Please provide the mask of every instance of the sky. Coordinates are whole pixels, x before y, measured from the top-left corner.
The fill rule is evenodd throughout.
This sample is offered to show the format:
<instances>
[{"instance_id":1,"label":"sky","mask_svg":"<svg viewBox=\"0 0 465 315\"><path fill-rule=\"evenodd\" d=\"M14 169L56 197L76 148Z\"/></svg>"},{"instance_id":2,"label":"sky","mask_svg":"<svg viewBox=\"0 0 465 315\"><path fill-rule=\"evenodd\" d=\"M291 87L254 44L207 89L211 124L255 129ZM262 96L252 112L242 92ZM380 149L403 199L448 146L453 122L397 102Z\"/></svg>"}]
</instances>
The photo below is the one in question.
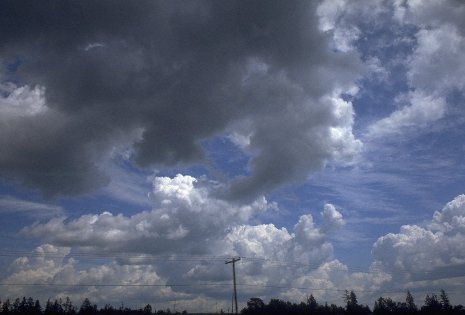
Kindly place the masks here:
<instances>
[{"instance_id":1,"label":"sky","mask_svg":"<svg viewBox=\"0 0 465 315\"><path fill-rule=\"evenodd\" d=\"M465 304L465 127L465 3L457 0L191 1L7 1L0 4L0 299L30 296L44 300L68 296L78 305L87 296L96 304L141 306L150 303L156 309L199 311L230 310L232 292L232 267L224 261L241 256L236 265L239 304L242 308L250 297L277 298L300 303L311 293L320 302L343 304L343 290L354 290L360 302L371 305L380 295L402 301L409 289L420 306L426 295L444 289L454 304Z\"/></svg>"}]
</instances>

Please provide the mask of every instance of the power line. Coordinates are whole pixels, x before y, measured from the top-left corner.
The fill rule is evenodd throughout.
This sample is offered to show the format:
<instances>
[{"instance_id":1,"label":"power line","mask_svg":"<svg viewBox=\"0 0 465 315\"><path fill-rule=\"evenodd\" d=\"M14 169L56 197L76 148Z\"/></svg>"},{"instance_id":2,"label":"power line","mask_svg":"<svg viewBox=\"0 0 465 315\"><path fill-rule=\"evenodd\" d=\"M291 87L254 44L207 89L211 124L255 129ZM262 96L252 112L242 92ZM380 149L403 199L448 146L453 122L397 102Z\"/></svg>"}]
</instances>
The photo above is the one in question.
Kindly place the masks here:
<instances>
[{"instance_id":1,"label":"power line","mask_svg":"<svg viewBox=\"0 0 465 315\"><path fill-rule=\"evenodd\" d=\"M80 284L46 283L0 283L0 286L11 286L48 287L46 286L65 287L124 287L128 288L135 287L209 287L211 288L216 287L225 287L230 285L230 283L189 283L155 284ZM308 287L301 287L281 285L276 285L241 283L235 284L240 287L253 287L267 289L289 290L290 289L307 292L319 291L342 292L346 292L353 289L322 288ZM408 290L413 293L425 293L438 292L443 288L400 288L388 290L378 289L380 290L370 290L356 289L355 292L360 293L367 293L384 295L387 294L395 294L404 293ZM455 293L464 294L464 289L458 289L454 290L448 289L447 293ZM233 302L237 303L237 296L233 296ZM236 303L236 313L238 309Z\"/></svg>"},{"instance_id":2,"label":"power line","mask_svg":"<svg viewBox=\"0 0 465 315\"><path fill-rule=\"evenodd\" d=\"M18 256L32 258L37 257L41 257L53 259L80 258L84 258L87 260L113 259L129 261L132 263L149 264L152 262L193 262L212 263L226 260L231 256L213 255L189 255L183 254L165 255L116 253L115 254L95 253L69 253L65 255L59 255L55 253L40 253L36 252L4 250L0 255L0 257L14 257ZM308 268L316 271L321 265L288 260L279 260L261 257L242 257L241 263L267 263L266 268L281 268L285 267L292 268ZM455 274L452 277L446 268L442 268L438 270L425 270L419 271L399 270L395 270L395 274L414 275L435 275L439 276L443 275L449 278L465 276L465 271L460 275ZM371 267L368 271L364 268L355 266L348 266L345 268L331 268L331 271L356 272L368 273L379 272L383 272L383 268L375 268ZM452 265L448 267L461 267Z\"/></svg>"},{"instance_id":3,"label":"power line","mask_svg":"<svg viewBox=\"0 0 465 315\"><path fill-rule=\"evenodd\" d=\"M185 283L163 284L96 284L98 283L91 284L75 284L53 283L0 283L0 286L42 286L71 287L205 287L228 286L231 284L229 283L219 282L221 283ZM280 285L255 284L245 283L236 283L237 286L248 287L270 288L275 289L292 289L309 291L325 291L344 292L351 289L322 288L306 287L300 287ZM377 290L366 290L362 289L356 290L356 292L367 293L377 293L381 292L386 293L400 293L409 290L412 292L421 292L440 291L442 288L425 288L419 289L409 288L399 288L397 289L385 290L381 289ZM463 293L464 289L448 290L448 292Z\"/></svg>"},{"instance_id":4,"label":"power line","mask_svg":"<svg viewBox=\"0 0 465 315\"><path fill-rule=\"evenodd\" d=\"M0 286L53 286L64 287L68 286L71 287L185 287L206 286L229 286L231 283L207 283L185 284L75 284L53 283L0 283Z\"/></svg>"},{"instance_id":5,"label":"power line","mask_svg":"<svg viewBox=\"0 0 465 315\"><path fill-rule=\"evenodd\" d=\"M18 257L16 256L32 258L39 257L55 259L75 258L98 259L124 259L128 260L135 259L144 259L150 261L200 261L204 262L213 261L223 261L230 256L197 256L175 255L174 256L168 255L155 255L147 254L129 255L125 253L110 255L95 253L97 254L77 253L71 253L63 255L52 253L39 253L21 252L6 252L0 253L0 257Z\"/></svg>"}]
</instances>

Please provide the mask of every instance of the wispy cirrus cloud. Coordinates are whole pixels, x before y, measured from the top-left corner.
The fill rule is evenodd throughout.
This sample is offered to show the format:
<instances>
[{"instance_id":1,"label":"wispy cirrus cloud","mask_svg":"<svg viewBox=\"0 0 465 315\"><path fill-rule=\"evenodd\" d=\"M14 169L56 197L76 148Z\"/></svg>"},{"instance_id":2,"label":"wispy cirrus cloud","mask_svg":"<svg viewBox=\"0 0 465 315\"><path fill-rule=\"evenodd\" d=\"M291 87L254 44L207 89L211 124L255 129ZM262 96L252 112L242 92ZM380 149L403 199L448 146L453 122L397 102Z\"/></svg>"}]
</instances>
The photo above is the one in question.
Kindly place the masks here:
<instances>
[{"instance_id":1,"label":"wispy cirrus cloud","mask_svg":"<svg viewBox=\"0 0 465 315\"><path fill-rule=\"evenodd\" d=\"M24 214L32 217L39 218L45 218L54 216L58 216L63 214L63 207L52 204L49 204L21 199L8 195L4 195L0 197L0 213L6 214L10 213L11 214Z\"/></svg>"}]
</instances>

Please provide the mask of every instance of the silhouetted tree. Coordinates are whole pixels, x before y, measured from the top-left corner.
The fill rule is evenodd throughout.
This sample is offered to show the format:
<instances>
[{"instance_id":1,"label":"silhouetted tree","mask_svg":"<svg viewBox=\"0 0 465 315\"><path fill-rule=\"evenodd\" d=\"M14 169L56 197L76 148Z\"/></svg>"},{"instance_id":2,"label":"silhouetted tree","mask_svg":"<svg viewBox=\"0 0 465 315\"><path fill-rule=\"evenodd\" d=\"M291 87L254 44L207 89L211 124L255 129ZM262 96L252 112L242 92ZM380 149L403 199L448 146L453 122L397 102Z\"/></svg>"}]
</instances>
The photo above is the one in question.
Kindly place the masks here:
<instances>
[{"instance_id":1,"label":"silhouetted tree","mask_svg":"<svg viewBox=\"0 0 465 315\"><path fill-rule=\"evenodd\" d=\"M441 290L440 297L440 303L442 307L443 310L448 311L452 309L448 296L444 290Z\"/></svg>"},{"instance_id":2,"label":"silhouetted tree","mask_svg":"<svg viewBox=\"0 0 465 315\"><path fill-rule=\"evenodd\" d=\"M10 314L11 310L11 304L9 299L8 299L3 303L2 308L2 314Z\"/></svg>"},{"instance_id":3,"label":"silhouetted tree","mask_svg":"<svg viewBox=\"0 0 465 315\"><path fill-rule=\"evenodd\" d=\"M314 312L318 307L318 302L317 304L316 300L312 294L307 298L307 303L308 309L312 312Z\"/></svg>"},{"instance_id":4,"label":"silhouetted tree","mask_svg":"<svg viewBox=\"0 0 465 315\"><path fill-rule=\"evenodd\" d=\"M43 313L39 300L34 301L31 297L16 298L12 304L8 299L0 304L0 315L98 315L150 315L155 314L150 303L139 309L132 309L122 304L118 310L107 304L100 310L86 298L83 302L78 313L68 296L63 303L63 299L47 300ZM367 305L359 305L356 294L352 291L346 291L344 295L345 307L338 306L333 304L318 305L313 295L308 296L306 302L294 303L272 298L267 305L261 298L252 298L247 302L247 307L242 310L242 314L253 315L272 315L276 314L283 315L289 314L296 315L367 315L371 313ZM465 308L461 305L451 305L449 298L443 289L439 296L435 294L427 295L419 313L409 290L407 294L405 302L396 302L388 297L380 297L375 301L372 315L398 314L403 315L410 315L414 314L425 315L465 315ZM156 311L156 315L173 314L169 309ZM188 313L183 310L183 314Z\"/></svg>"},{"instance_id":5,"label":"silhouetted tree","mask_svg":"<svg viewBox=\"0 0 465 315\"><path fill-rule=\"evenodd\" d=\"M49 300L51 299L48 299L45 306L44 313L45 315L49 315L53 314L53 303Z\"/></svg>"},{"instance_id":6,"label":"silhouetted tree","mask_svg":"<svg viewBox=\"0 0 465 315\"><path fill-rule=\"evenodd\" d=\"M76 314L76 310L72 303L71 299L68 297L66 297L65 301L62 305L62 307L64 314L71 315L72 315Z\"/></svg>"},{"instance_id":7,"label":"silhouetted tree","mask_svg":"<svg viewBox=\"0 0 465 315\"><path fill-rule=\"evenodd\" d=\"M102 310L101 308L99 313L103 315L108 315L115 314L117 313L115 309L114 309L112 305L108 304L106 304Z\"/></svg>"},{"instance_id":8,"label":"silhouetted tree","mask_svg":"<svg viewBox=\"0 0 465 315\"><path fill-rule=\"evenodd\" d=\"M442 305L441 304L438 300L436 294L432 294L431 297L428 293L425 299L424 307L423 305L421 309L422 314L438 314L440 313L442 309Z\"/></svg>"},{"instance_id":9,"label":"silhouetted tree","mask_svg":"<svg viewBox=\"0 0 465 315\"><path fill-rule=\"evenodd\" d=\"M79 315L93 315L97 313L97 306L92 304L91 303L88 298L85 298L79 310Z\"/></svg>"},{"instance_id":10,"label":"silhouetted tree","mask_svg":"<svg viewBox=\"0 0 465 315\"><path fill-rule=\"evenodd\" d=\"M373 314L380 315L391 314L395 314L402 313L402 309L406 309L406 304L399 303L394 302L391 298L386 298L380 297L375 303L373 311Z\"/></svg>"},{"instance_id":11,"label":"silhouetted tree","mask_svg":"<svg viewBox=\"0 0 465 315\"><path fill-rule=\"evenodd\" d=\"M377 301L376 300L373 309L373 314L377 315L381 315L388 314L385 303L385 299L383 297L379 297Z\"/></svg>"},{"instance_id":12,"label":"silhouetted tree","mask_svg":"<svg viewBox=\"0 0 465 315\"><path fill-rule=\"evenodd\" d=\"M34 304L35 306L34 299L33 301L32 297L30 297L27 299L24 298L22 302L24 310L27 314L34 314L35 309L34 308Z\"/></svg>"},{"instance_id":13,"label":"silhouetted tree","mask_svg":"<svg viewBox=\"0 0 465 315\"><path fill-rule=\"evenodd\" d=\"M408 314L412 314L416 313L418 309L417 308L416 303L415 305L414 299L409 290L408 289L405 302L406 304L406 311Z\"/></svg>"},{"instance_id":14,"label":"silhouetted tree","mask_svg":"<svg viewBox=\"0 0 465 315\"><path fill-rule=\"evenodd\" d=\"M39 300L36 300L34 304L33 312L31 312L35 315L40 314L42 314L42 308Z\"/></svg>"},{"instance_id":15,"label":"silhouetted tree","mask_svg":"<svg viewBox=\"0 0 465 315\"><path fill-rule=\"evenodd\" d=\"M347 313L351 314L354 313L355 315L354 311L356 311L356 307L358 306L358 303L356 295L354 292L355 291L350 291L346 290L344 296L344 300L346 305L346 309Z\"/></svg>"},{"instance_id":16,"label":"silhouetted tree","mask_svg":"<svg viewBox=\"0 0 465 315\"><path fill-rule=\"evenodd\" d=\"M12 313L15 314L19 314L21 312L21 308L20 306L21 302L19 298L16 298L14 302L13 303L11 310Z\"/></svg>"},{"instance_id":17,"label":"silhouetted tree","mask_svg":"<svg viewBox=\"0 0 465 315\"><path fill-rule=\"evenodd\" d=\"M272 314L278 314L286 312L287 306L286 302L283 301L278 299L271 299L268 305L268 309L271 315Z\"/></svg>"},{"instance_id":18,"label":"silhouetted tree","mask_svg":"<svg viewBox=\"0 0 465 315\"><path fill-rule=\"evenodd\" d=\"M30 297L26 299L24 296L21 300L17 298L14 303L10 310L11 313L16 314L21 314L36 315L41 314L40 303L38 309L36 306L33 299Z\"/></svg>"},{"instance_id":19,"label":"silhouetted tree","mask_svg":"<svg viewBox=\"0 0 465 315\"><path fill-rule=\"evenodd\" d=\"M453 307L453 311L452 314L465 314L465 308L461 305L457 305Z\"/></svg>"},{"instance_id":20,"label":"silhouetted tree","mask_svg":"<svg viewBox=\"0 0 465 315\"><path fill-rule=\"evenodd\" d=\"M53 302L49 299L48 299L45 307L44 314L45 315L60 315L64 314L64 311L62 307L62 300L56 300Z\"/></svg>"},{"instance_id":21,"label":"silhouetted tree","mask_svg":"<svg viewBox=\"0 0 465 315\"><path fill-rule=\"evenodd\" d=\"M370 314L371 312L368 306L364 305L359 305L358 302L355 292L351 290L350 292L346 290L345 292L344 299L346 303L346 314L355 314L359 315Z\"/></svg>"},{"instance_id":22,"label":"silhouetted tree","mask_svg":"<svg viewBox=\"0 0 465 315\"><path fill-rule=\"evenodd\" d=\"M143 312L145 314L152 314L152 308L150 304L148 304L144 307Z\"/></svg>"},{"instance_id":23,"label":"silhouetted tree","mask_svg":"<svg viewBox=\"0 0 465 315\"><path fill-rule=\"evenodd\" d=\"M264 313L265 309L265 304L262 299L258 298L250 298L248 302L247 303L247 307L241 311L242 313L247 314L259 314Z\"/></svg>"}]
</instances>

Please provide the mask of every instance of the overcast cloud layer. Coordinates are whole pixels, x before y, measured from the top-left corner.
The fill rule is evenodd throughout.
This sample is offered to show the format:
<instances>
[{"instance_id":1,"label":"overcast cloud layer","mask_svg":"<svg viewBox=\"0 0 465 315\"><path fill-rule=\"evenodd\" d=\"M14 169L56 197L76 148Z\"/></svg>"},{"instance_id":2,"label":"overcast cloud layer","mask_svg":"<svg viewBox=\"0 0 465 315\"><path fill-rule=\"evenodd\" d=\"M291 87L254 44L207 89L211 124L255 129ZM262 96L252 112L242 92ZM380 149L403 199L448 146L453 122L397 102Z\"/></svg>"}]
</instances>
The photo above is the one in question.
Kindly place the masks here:
<instances>
[{"instance_id":1,"label":"overcast cloud layer","mask_svg":"<svg viewBox=\"0 0 465 315\"><path fill-rule=\"evenodd\" d=\"M371 303L382 294L401 301L410 289L420 306L425 294L445 289L454 303L463 303L465 259L464 130L465 122L465 3L453 0L398 1L346 0L306 1L114 1L42 2L6 1L0 2L0 245L7 257L0 260L0 280L7 297L29 296L43 299L68 296L78 303L85 297L93 297L92 302L135 305L157 303L156 308L177 306L190 311L228 309L231 295L231 266L223 263L235 255L243 257L237 266L241 305L250 297L279 298L300 302L311 293L321 302L341 304L341 290L355 290L361 303Z\"/></svg>"}]
</instances>

